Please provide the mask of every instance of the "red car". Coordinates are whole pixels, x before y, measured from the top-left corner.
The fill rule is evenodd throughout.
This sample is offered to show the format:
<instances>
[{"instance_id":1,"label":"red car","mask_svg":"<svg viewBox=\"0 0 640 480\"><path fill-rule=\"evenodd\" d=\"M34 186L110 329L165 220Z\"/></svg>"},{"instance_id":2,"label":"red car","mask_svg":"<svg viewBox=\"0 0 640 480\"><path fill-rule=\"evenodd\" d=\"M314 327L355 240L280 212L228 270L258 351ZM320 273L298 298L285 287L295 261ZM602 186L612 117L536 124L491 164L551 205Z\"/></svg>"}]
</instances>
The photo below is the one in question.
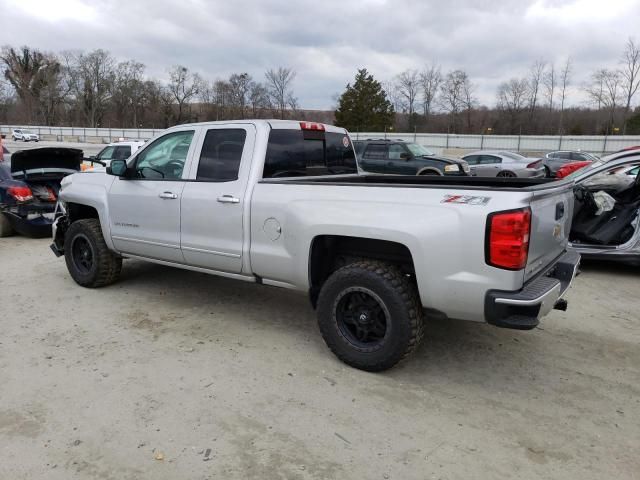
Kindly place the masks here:
<instances>
[{"instance_id":1,"label":"red car","mask_svg":"<svg viewBox=\"0 0 640 480\"><path fill-rule=\"evenodd\" d=\"M566 164L557 170L556 179L560 179L565 177L570 174L578 170L587 166L593 162L590 161L580 161L576 162L571 162Z\"/></svg>"}]
</instances>

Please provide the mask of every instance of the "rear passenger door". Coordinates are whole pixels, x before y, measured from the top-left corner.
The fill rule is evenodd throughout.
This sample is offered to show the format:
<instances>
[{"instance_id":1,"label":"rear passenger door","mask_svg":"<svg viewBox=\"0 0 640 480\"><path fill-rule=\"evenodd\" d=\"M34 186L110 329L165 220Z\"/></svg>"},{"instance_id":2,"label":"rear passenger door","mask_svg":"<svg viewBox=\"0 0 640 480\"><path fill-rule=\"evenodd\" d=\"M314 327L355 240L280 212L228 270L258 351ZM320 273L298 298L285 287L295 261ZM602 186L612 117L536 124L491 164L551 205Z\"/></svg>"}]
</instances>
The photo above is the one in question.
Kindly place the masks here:
<instances>
[{"instance_id":1,"label":"rear passenger door","mask_svg":"<svg viewBox=\"0 0 640 480\"><path fill-rule=\"evenodd\" d=\"M377 144L371 143L366 146L363 153L360 166L364 171L374 173L386 173L387 169L388 153L388 144Z\"/></svg>"},{"instance_id":2,"label":"rear passenger door","mask_svg":"<svg viewBox=\"0 0 640 480\"><path fill-rule=\"evenodd\" d=\"M485 154L480 156L479 163L476 170L477 175L487 177L495 177L502 167L501 162L503 161L500 157L493 155L487 155Z\"/></svg>"},{"instance_id":3,"label":"rear passenger door","mask_svg":"<svg viewBox=\"0 0 640 480\"><path fill-rule=\"evenodd\" d=\"M245 198L256 133L255 126L248 124L215 125L205 131L199 153L194 161L182 194L181 209L181 247L186 263L193 266L231 273L240 273L242 269L242 262L244 234L243 228L245 209Z\"/></svg>"}]
</instances>

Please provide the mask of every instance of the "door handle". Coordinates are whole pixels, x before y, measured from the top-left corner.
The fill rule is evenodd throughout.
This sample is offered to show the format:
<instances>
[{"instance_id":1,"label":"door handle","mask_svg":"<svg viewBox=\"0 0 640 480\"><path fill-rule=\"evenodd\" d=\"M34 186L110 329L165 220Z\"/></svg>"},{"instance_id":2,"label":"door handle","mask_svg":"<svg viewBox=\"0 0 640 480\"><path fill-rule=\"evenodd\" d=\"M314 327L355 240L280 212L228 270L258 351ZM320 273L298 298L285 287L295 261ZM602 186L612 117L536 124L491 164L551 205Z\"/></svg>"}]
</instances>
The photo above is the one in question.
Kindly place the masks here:
<instances>
[{"instance_id":1,"label":"door handle","mask_svg":"<svg viewBox=\"0 0 640 480\"><path fill-rule=\"evenodd\" d=\"M222 196L217 198L217 201L221 203L227 203L236 204L240 202L240 199L232 196L233 195L224 195Z\"/></svg>"},{"instance_id":2,"label":"door handle","mask_svg":"<svg viewBox=\"0 0 640 480\"><path fill-rule=\"evenodd\" d=\"M177 199L178 197L178 195L174 193L166 191L167 192L160 193L159 196L160 198L165 199Z\"/></svg>"}]
</instances>

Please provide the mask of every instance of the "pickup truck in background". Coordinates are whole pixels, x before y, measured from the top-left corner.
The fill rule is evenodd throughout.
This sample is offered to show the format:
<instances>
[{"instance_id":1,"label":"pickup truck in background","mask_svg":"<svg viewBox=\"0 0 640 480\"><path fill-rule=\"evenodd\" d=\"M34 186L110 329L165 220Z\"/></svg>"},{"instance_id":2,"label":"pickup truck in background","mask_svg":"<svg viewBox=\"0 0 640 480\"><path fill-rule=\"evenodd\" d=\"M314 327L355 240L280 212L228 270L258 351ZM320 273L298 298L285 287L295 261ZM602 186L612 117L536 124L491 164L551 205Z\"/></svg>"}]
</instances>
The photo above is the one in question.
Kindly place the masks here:
<instances>
[{"instance_id":1,"label":"pickup truck in background","mask_svg":"<svg viewBox=\"0 0 640 480\"><path fill-rule=\"evenodd\" d=\"M566 251L573 209L572 183L530 179L427 176L361 175L358 170L350 137L344 129L322 124L277 120L250 120L182 125L171 128L144 145L129 160L113 160L107 170L70 175L63 180L51 250L64 257L70 274L79 285L98 288L116 281L126 257L305 292L317 310L318 326L329 348L348 365L375 372L392 367L416 348L423 336L424 315L438 315L518 329L532 329L551 309L567 307L562 297L575 276L580 255Z\"/></svg>"}]
</instances>

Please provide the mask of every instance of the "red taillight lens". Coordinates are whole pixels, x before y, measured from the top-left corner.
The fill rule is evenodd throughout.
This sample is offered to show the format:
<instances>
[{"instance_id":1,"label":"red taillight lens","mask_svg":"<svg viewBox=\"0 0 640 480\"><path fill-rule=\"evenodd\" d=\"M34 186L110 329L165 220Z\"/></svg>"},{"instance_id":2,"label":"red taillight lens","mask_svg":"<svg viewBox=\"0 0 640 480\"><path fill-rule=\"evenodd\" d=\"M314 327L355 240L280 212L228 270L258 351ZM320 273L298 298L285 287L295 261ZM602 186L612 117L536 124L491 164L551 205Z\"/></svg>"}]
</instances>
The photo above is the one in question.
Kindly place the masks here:
<instances>
[{"instance_id":1,"label":"red taillight lens","mask_svg":"<svg viewBox=\"0 0 640 480\"><path fill-rule=\"evenodd\" d=\"M538 160L527 165L527 168L539 168L541 164L541 162L542 161Z\"/></svg>"},{"instance_id":2,"label":"red taillight lens","mask_svg":"<svg viewBox=\"0 0 640 480\"><path fill-rule=\"evenodd\" d=\"M325 129L324 125L320 123L310 122L300 122L300 126L302 130L310 130L321 131L325 131Z\"/></svg>"},{"instance_id":3,"label":"red taillight lens","mask_svg":"<svg viewBox=\"0 0 640 480\"><path fill-rule=\"evenodd\" d=\"M520 270L526 266L528 255L529 240L531 228L531 213L530 208L505 212L500 212L489 215L487 226L486 262L491 266L511 270Z\"/></svg>"},{"instance_id":4,"label":"red taillight lens","mask_svg":"<svg viewBox=\"0 0 640 480\"><path fill-rule=\"evenodd\" d=\"M31 189L28 187L8 187L7 193L15 199L20 202L25 202L33 199L33 195Z\"/></svg>"}]
</instances>

